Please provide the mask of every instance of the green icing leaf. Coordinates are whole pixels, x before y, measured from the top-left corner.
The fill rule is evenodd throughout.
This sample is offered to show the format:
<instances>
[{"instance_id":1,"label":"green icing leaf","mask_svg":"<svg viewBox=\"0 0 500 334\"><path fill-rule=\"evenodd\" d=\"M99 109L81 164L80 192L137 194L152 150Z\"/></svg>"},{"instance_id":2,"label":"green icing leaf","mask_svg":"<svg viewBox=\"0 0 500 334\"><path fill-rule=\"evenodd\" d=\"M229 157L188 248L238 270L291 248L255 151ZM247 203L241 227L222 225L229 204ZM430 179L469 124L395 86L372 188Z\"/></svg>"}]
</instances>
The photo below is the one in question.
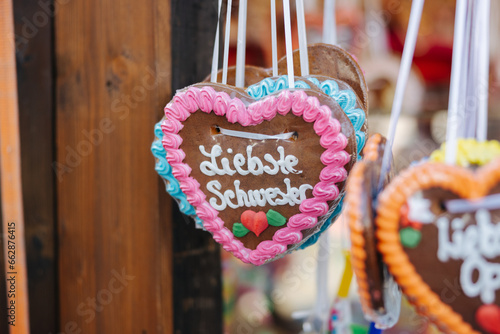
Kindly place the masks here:
<instances>
[{"instance_id":1,"label":"green icing leaf","mask_svg":"<svg viewBox=\"0 0 500 334\"><path fill-rule=\"evenodd\" d=\"M243 224L239 223L235 223L234 225L233 223L233 232L234 236L239 237L244 237L247 233L248 235L249 231Z\"/></svg>"},{"instance_id":2,"label":"green icing leaf","mask_svg":"<svg viewBox=\"0 0 500 334\"><path fill-rule=\"evenodd\" d=\"M283 226L286 222L287 221L286 218L276 211L275 211L271 209L266 213L267 219L269 224L276 227Z\"/></svg>"},{"instance_id":3,"label":"green icing leaf","mask_svg":"<svg viewBox=\"0 0 500 334\"><path fill-rule=\"evenodd\" d=\"M401 242L403 246L409 248L413 248L417 247L421 240L422 236L421 232L417 230L410 227L399 230Z\"/></svg>"}]
</instances>

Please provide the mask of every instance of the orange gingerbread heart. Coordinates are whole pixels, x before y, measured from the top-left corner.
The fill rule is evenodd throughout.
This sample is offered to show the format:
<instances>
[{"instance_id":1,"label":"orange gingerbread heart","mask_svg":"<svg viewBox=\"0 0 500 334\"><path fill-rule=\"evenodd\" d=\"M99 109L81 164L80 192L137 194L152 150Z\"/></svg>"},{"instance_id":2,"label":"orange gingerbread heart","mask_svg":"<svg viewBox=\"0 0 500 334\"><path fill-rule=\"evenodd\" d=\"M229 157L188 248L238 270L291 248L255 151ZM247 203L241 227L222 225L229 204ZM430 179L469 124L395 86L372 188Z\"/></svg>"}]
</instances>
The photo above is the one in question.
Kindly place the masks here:
<instances>
[{"instance_id":1,"label":"orange gingerbread heart","mask_svg":"<svg viewBox=\"0 0 500 334\"><path fill-rule=\"evenodd\" d=\"M445 333L495 333L484 326L481 309L486 305L500 305L500 205L495 205L495 195L500 193L500 160L496 160L474 172L468 169L437 163L426 163L410 168L394 179L380 195L376 221L377 227L378 248L382 254L384 261L410 301ZM401 225L404 205L408 205L408 220L421 225L418 229ZM489 209L484 205L489 199ZM455 207L452 213L448 208Z\"/></svg>"},{"instance_id":2,"label":"orange gingerbread heart","mask_svg":"<svg viewBox=\"0 0 500 334\"><path fill-rule=\"evenodd\" d=\"M392 278L386 272L385 266L377 249L375 233L376 229L375 222L375 199L377 195L378 182L380 174L381 162L386 146L386 139L379 134L374 134L369 138L364 149L364 159L356 164L351 172L347 186L347 194L345 204L347 208L346 216L351 232L351 261L358 285L358 289L364 314L371 321L375 321L379 327L387 328L393 326L398 320L400 307L399 303L400 293Z\"/></svg>"}]
</instances>

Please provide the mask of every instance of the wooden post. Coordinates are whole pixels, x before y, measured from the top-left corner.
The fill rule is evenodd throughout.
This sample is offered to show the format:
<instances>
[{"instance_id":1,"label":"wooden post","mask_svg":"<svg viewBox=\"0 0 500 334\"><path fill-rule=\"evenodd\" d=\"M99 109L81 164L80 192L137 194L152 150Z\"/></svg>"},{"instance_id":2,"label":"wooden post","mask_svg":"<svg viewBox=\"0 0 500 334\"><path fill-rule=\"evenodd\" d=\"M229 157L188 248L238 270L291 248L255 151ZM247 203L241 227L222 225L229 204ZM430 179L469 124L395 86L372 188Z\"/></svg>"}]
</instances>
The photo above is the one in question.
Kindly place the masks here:
<instances>
[{"instance_id":1,"label":"wooden post","mask_svg":"<svg viewBox=\"0 0 500 334\"><path fill-rule=\"evenodd\" d=\"M28 277L26 267L26 258L24 238L24 224L21 170L21 162L18 103L14 35L13 9L11 0L0 0L0 124L1 128L0 135L0 157L1 193L3 228L4 264L8 304L1 307L7 307L9 330L11 334L29 334Z\"/></svg>"},{"instance_id":2,"label":"wooden post","mask_svg":"<svg viewBox=\"0 0 500 334\"><path fill-rule=\"evenodd\" d=\"M164 231L171 231L170 201L160 201L158 194L164 190L154 169L154 159L150 151L154 135L154 124L160 120L163 108L171 95L170 46L170 0L57 0L56 4L55 33L57 80L56 88L57 154L57 176L59 263L60 331L66 333L173 333L172 296L172 236Z\"/></svg>"},{"instance_id":3,"label":"wooden post","mask_svg":"<svg viewBox=\"0 0 500 334\"><path fill-rule=\"evenodd\" d=\"M53 11L52 0L37 1L27 0L15 0L14 4L14 25L16 37L17 71L21 149L21 165L23 189L27 267L29 279L28 286L30 301L30 326L32 334L40 334L57 333L58 326L57 289L57 258L55 245L56 231L55 200L55 183L56 175L52 167L55 157L54 132L54 82L53 59L54 53L52 37L53 33Z\"/></svg>"},{"instance_id":4,"label":"wooden post","mask_svg":"<svg viewBox=\"0 0 500 334\"><path fill-rule=\"evenodd\" d=\"M223 332L222 309L220 249L209 233L201 230L196 230L193 223L182 217L175 204L173 233L174 247L174 325L175 333L185 334L198 333L218 334ZM210 73L213 47L218 14L217 12L218 0L213 0L172 1L172 48L171 52L172 62L172 85L173 91L203 80Z\"/></svg>"}]
</instances>

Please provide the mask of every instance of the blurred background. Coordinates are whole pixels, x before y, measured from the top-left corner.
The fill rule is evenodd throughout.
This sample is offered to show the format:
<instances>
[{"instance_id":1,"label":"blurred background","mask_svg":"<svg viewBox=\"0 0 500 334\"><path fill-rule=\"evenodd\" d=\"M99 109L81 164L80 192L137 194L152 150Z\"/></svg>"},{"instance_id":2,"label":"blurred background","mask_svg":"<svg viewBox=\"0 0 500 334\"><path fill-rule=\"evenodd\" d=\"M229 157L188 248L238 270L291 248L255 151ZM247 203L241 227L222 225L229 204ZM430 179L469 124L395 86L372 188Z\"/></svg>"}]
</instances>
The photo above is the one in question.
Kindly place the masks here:
<instances>
[{"instance_id":1,"label":"blurred background","mask_svg":"<svg viewBox=\"0 0 500 334\"><path fill-rule=\"evenodd\" d=\"M302 329L302 323L313 309L316 298L316 262L319 248L317 244L304 250L293 253L282 260L257 268L242 263L223 251L223 270L225 327L226 333L299 333ZM455 8L455 0L426 1L424 8L414 59L395 139L394 152L396 169L401 170L411 163L427 156L446 139L446 120L451 69ZM384 0L336 0L336 12L338 43L357 58L364 72L369 89L369 132L387 134L389 120L412 1ZM247 64L271 68L270 6L268 0L253 0L248 4ZM496 19L500 13L500 1L492 1L490 37L489 125L488 132L490 139L500 139L500 21ZM341 223L337 221L327 232L330 236L329 297L334 309L335 297L344 269ZM425 318L419 317L405 300L399 323L384 333L439 333ZM308 44L321 42L324 4L322 0L306 0L305 5ZM353 312L353 331L366 332L369 324L363 320L358 300L356 284L353 279L349 297ZM235 1L232 12L230 65L235 65L236 55L238 1ZM284 42L282 2L277 0L278 20L278 41ZM298 48L296 16L292 14L292 24L294 49ZM284 43L279 43L279 57L285 56Z\"/></svg>"}]
</instances>

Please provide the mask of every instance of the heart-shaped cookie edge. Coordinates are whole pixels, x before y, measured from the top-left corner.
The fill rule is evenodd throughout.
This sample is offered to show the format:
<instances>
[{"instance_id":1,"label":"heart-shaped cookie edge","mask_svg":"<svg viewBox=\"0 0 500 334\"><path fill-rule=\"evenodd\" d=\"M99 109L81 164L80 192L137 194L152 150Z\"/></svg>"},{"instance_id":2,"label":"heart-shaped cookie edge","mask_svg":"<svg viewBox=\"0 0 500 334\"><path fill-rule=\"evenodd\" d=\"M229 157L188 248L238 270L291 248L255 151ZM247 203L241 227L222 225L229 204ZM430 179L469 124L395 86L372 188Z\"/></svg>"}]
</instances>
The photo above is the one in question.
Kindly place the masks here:
<instances>
[{"instance_id":1,"label":"heart-shaped cookie edge","mask_svg":"<svg viewBox=\"0 0 500 334\"><path fill-rule=\"evenodd\" d=\"M368 256L377 252L377 250L368 252L366 248L365 228L361 222L362 221L366 203L361 200L364 193L363 184L366 169L380 159L381 145L385 145L385 139L378 133L371 136L368 140L364 149L364 159L356 164L352 170L347 185L347 191L345 203L346 207L346 217L348 225L350 229L351 247L351 261L358 285L358 292L364 314L373 320L381 315L378 310L375 310L372 303L372 297L369 287L366 261ZM379 270L383 273L384 268L381 262ZM380 287L380 292L383 293L383 287ZM373 238L374 243L376 239L374 233Z\"/></svg>"},{"instance_id":2,"label":"heart-shaped cookie edge","mask_svg":"<svg viewBox=\"0 0 500 334\"><path fill-rule=\"evenodd\" d=\"M452 166L440 163L425 163L409 168L396 177L380 195L376 221L377 227L376 235L379 243L378 247L389 270L408 297L411 303L416 306L418 311L426 316L446 333L469 334L480 334L448 305L441 301L440 297L431 290L418 273L406 254L400 241L399 230L401 208L415 192L437 186L454 193L462 198L473 199L485 196L490 189L500 182L500 159L498 159L479 169L474 173L464 168Z\"/></svg>"},{"instance_id":3,"label":"heart-shaped cookie edge","mask_svg":"<svg viewBox=\"0 0 500 334\"><path fill-rule=\"evenodd\" d=\"M367 134L368 122L367 112L362 105L357 95L349 85L341 80L319 75L313 75L306 77L295 77L295 88L312 89L317 89L334 100L338 104L349 119L355 130L358 158L359 160L362 155L362 151L365 145ZM269 77L247 87L246 90L248 94L256 99L260 99L264 97L277 92L288 87L287 75L283 75L278 77ZM327 89L333 85L336 85L336 92L343 94L352 93L353 97L352 102L353 105L349 108L340 104L335 97L334 92ZM362 120L359 125L351 119L359 110Z\"/></svg>"},{"instance_id":4,"label":"heart-shaped cookie edge","mask_svg":"<svg viewBox=\"0 0 500 334\"><path fill-rule=\"evenodd\" d=\"M310 74L315 75L322 75L341 80L353 88L353 90L361 102L364 110L367 115L369 107L368 98L368 87L361 68L352 55L340 47L334 45L321 43L307 45L309 58ZM244 86L246 87L259 82L267 77L272 77L272 69L259 67L250 65L245 65L245 81ZM348 67L348 71L337 71L339 63L335 62L320 66L320 62L324 59L342 59L344 65ZM298 49L293 51L294 59L294 72L297 74L301 73L300 68L300 52ZM280 75L287 74L287 59L284 55L278 62L279 72ZM234 85L235 79L236 67L232 66L228 68L228 77L227 84ZM221 83L223 70L219 70L217 74L217 81ZM206 82L210 81L210 75L205 78Z\"/></svg>"},{"instance_id":5,"label":"heart-shaped cookie edge","mask_svg":"<svg viewBox=\"0 0 500 334\"><path fill-rule=\"evenodd\" d=\"M285 91L262 100L254 101L247 107L240 98L232 98L225 92L218 92L214 89L217 85L200 84L191 86L184 91L177 93L173 99L165 108L166 119L162 125L164 134L163 145L167 152L167 159L188 200L195 208L198 217L203 220L205 229L211 232L215 240L222 245L224 249L231 252L242 261L260 265L287 251L287 246L298 243L303 239L300 231L317 226L318 218L326 214L329 210L327 202L335 199L339 196L338 192L332 199L321 198L314 195L322 187L333 188L320 173L320 181L314 186L313 197L303 201L298 209L302 212L291 217L285 227L276 232L272 240L262 241L254 251L244 247L241 241L235 239L231 231L224 226L224 222L218 217L218 212L207 202L198 182L190 177L190 167L182 162L185 154L180 148L183 139L177 134L182 127L181 122L185 121L194 111L200 110L207 113L212 112L220 116L224 116L232 123L238 123L244 126L259 124L265 120L258 109L270 104L268 99L276 99L277 108L270 119L274 118L278 114L285 115L290 112L301 117L307 122L314 122L315 131L320 137L320 142L327 135L336 137L346 144L341 148L334 150L322 144L328 154L335 154L343 150L347 144L347 139L340 131L340 123L335 119L330 118L331 112L328 106L318 104L317 98L308 96L304 90L292 91ZM335 170L343 171L344 179L333 183L342 182L348 176L343 166L325 165L322 172L329 168ZM249 97L244 96L245 100L250 101ZM220 103L216 104L217 97Z\"/></svg>"}]
</instances>

